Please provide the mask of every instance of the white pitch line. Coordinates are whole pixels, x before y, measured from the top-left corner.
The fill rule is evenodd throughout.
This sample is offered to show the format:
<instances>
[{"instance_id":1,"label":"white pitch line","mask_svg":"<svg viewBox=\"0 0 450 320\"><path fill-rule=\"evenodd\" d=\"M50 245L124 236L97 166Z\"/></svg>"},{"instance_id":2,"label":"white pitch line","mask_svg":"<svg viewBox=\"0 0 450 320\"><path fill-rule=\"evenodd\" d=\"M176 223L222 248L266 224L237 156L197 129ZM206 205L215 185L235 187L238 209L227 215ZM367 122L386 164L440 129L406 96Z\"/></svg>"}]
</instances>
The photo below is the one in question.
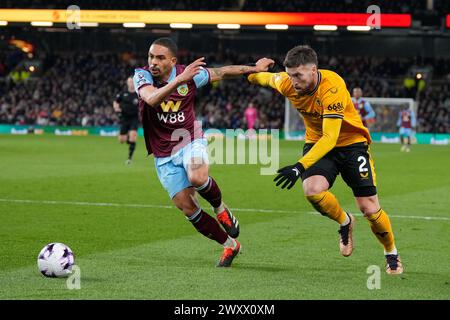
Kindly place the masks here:
<instances>
[{"instance_id":1,"label":"white pitch line","mask_svg":"<svg viewBox=\"0 0 450 320\"><path fill-rule=\"evenodd\" d=\"M119 207L142 208L174 209L176 209L176 206L164 205L142 204L112 203L94 202L63 201L45 200L8 199L0 199L0 202L35 204L60 205L96 206L107 207ZM306 212L287 210L264 209L248 208L230 208L231 210L236 211L249 212L272 213L288 213L303 214ZM450 218L446 217L420 216L394 215L389 214L389 217L396 218L408 219L425 220L433 220L450 221ZM306 214L320 215L316 212L310 211ZM363 214L354 213L352 215L361 216Z\"/></svg>"},{"instance_id":2,"label":"white pitch line","mask_svg":"<svg viewBox=\"0 0 450 320\"><path fill-rule=\"evenodd\" d=\"M24 203L29 204L38 204L61 205L67 205L90 206L95 206L118 207L126 207L149 208L156 208L171 209L175 209L175 206L163 205L139 204L132 204L112 203L90 202L76 202L64 201L42 200L36 200L14 199L0 199L0 202Z\"/></svg>"}]
</instances>

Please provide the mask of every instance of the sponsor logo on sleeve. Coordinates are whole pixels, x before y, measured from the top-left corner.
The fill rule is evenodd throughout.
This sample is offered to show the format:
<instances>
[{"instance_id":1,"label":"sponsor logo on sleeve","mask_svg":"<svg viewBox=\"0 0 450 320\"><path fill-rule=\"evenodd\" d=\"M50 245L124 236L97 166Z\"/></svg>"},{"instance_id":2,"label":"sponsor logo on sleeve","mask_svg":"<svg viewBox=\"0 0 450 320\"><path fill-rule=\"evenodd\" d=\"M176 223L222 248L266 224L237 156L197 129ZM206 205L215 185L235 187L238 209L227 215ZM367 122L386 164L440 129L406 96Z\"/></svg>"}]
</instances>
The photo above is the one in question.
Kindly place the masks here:
<instances>
[{"instance_id":1,"label":"sponsor logo on sleeve","mask_svg":"<svg viewBox=\"0 0 450 320\"><path fill-rule=\"evenodd\" d=\"M344 106L339 102L328 106L327 109L330 111L342 112L344 110Z\"/></svg>"}]
</instances>

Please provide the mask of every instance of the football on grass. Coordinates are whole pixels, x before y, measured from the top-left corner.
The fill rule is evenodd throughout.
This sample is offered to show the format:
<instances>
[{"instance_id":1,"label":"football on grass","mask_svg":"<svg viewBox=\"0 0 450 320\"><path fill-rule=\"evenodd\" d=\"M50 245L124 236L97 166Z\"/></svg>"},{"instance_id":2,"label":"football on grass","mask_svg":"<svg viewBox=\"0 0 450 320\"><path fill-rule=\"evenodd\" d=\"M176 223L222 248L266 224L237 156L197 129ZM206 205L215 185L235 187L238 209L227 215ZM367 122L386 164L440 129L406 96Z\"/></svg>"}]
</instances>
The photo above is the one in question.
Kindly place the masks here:
<instances>
[{"instance_id":1,"label":"football on grass","mask_svg":"<svg viewBox=\"0 0 450 320\"><path fill-rule=\"evenodd\" d=\"M66 245L62 243L50 243L43 248L39 253L37 262L39 271L46 277L67 277L71 273L74 262L74 256L72 250Z\"/></svg>"}]
</instances>

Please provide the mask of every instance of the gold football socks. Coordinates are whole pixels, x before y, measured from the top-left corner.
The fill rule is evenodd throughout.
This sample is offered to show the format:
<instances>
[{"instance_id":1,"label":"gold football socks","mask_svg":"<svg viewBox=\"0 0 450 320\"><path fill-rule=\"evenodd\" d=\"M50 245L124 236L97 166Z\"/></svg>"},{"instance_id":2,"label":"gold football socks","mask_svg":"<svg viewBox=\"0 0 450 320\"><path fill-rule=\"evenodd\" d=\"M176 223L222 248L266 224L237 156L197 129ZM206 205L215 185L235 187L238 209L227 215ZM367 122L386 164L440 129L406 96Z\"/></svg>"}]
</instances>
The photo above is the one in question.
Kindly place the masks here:
<instances>
[{"instance_id":1,"label":"gold football socks","mask_svg":"<svg viewBox=\"0 0 450 320\"><path fill-rule=\"evenodd\" d=\"M388 216L384 210L380 208L378 212L372 215L366 216L369 223L372 231L383 246L386 254L397 254L397 252L394 241L394 236L392 230L391 224Z\"/></svg>"},{"instance_id":2,"label":"gold football socks","mask_svg":"<svg viewBox=\"0 0 450 320\"><path fill-rule=\"evenodd\" d=\"M345 212L340 205L337 199L330 191L324 191L316 195L306 196L308 200L318 212L324 215L337 222L341 225L349 222L349 218Z\"/></svg>"}]
</instances>

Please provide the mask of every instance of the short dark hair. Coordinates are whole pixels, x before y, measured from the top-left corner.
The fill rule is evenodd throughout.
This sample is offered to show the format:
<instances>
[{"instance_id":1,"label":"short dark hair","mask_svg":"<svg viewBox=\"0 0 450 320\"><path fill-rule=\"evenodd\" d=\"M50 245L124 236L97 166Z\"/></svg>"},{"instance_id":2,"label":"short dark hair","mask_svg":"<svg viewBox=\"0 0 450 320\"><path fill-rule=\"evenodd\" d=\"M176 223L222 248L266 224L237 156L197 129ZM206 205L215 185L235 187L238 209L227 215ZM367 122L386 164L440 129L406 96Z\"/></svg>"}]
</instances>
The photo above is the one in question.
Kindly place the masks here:
<instances>
[{"instance_id":1,"label":"short dark hair","mask_svg":"<svg viewBox=\"0 0 450 320\"><path fill-rule=\"evenodd\" d=\"M177 56L178 48L175 42L171 38L165 37L161 37L163 38L159 38L154 41L153 41L152 45L157 44L155 45L160 45L169 49L170 52L175 56Z\"/></svg>"},{"instance_id":2,"label":"short dark hair","mask_svg":"<svg viewBox=\"0 0 450 320\"><path fill-rule=\"evenodd\" d=\"M293 48L287 52L283 65L288 68L297 67L301 65L312 64L318 65L318 60L316 52L310 47L306 45L300 45Z\"/></svg>"}]
</instances>

